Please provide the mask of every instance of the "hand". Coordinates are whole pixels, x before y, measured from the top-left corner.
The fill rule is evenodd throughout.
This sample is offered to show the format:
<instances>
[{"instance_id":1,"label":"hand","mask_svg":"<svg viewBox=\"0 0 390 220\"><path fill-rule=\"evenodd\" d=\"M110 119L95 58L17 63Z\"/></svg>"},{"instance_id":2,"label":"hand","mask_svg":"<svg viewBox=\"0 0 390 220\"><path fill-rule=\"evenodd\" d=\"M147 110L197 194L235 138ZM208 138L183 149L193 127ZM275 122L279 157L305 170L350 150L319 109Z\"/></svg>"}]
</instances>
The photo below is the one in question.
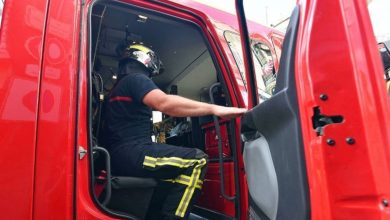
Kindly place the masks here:
<instances>
[{"instance_id":1,"label":"hand","mask_svg":"<svg viewBox=\"0 0 390 220\"><path fill-rule=\"evenodd\" d=\"M213 114L224 119L230 119L235 118L241 116L246 112L247 112L247 109L244 108L228 107L221 106L215 105L213 112Z\"/></svg>"}]
</instances>

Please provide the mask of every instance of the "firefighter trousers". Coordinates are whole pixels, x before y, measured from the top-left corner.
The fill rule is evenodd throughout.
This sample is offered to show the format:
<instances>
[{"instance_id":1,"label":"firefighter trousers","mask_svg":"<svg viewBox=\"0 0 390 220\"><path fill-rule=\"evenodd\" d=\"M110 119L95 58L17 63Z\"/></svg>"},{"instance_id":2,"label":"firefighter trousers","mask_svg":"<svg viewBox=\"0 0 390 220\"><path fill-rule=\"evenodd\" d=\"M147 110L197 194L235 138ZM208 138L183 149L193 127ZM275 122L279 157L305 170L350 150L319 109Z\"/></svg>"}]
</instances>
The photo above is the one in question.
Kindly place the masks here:
<instances>
[{"instance_id":1,"label":"firefighter trousers","mask_svg":"<svg viewBox=\"0 0 390 220\"><path fill-rule=\"evenodd\" d=\"M155 190L148 211L146 219L186 219L194 202L200 193L206 171L207 163L207 155L200 150L195 148L188 148L169 145L165 144L147 143L141 144L127 144L122 146L112 153L112 162L114 173L121 175L125 175L154 178L158 181L158 185Z\"/></svg>"}]
</instances>

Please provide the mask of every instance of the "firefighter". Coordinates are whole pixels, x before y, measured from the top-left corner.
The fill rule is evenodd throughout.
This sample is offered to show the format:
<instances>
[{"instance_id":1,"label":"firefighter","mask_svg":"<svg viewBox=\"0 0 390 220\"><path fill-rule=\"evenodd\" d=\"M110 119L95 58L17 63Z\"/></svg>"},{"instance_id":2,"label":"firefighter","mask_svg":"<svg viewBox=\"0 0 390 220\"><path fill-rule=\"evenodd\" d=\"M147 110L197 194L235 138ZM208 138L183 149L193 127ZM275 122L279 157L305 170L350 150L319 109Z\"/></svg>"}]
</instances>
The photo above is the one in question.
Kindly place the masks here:
<instances>
[{"instance_id":1,"label":"firefighter","mask_svg":"<svg viewBox=\"0 0 390 220\"><path fill-rule=\"evenodd\" d=\"M150 78L161 73L162 64L155 52L142 44L129 44L120 54L118 81L110 95L107 107L106 120L108 142L107 146L112 158L112 170L115 175L121 175L154 178L158 180L158 186L153 196L147 215L147 219L184 219L188 217L190 208L201 188L207 164L207 155L199 149L179 147L170 145L153 143L151 139L151 124L152 108L174 117L186 117L210 115L212 114L227 119L241 116L247 109L219 106L195 101L178 96L166 94L159 89Z\"/></svg>"}]
</instances>

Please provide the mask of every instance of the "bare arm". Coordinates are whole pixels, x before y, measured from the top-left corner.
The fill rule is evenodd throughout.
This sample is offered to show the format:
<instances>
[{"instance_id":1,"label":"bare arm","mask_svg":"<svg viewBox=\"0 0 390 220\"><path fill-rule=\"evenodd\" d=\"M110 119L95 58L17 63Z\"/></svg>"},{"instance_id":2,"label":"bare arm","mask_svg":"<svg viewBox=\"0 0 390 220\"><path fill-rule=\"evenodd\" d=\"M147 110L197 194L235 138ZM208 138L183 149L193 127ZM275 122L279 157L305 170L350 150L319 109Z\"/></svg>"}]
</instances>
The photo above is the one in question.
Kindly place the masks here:
<instances>
[{"instance_id":1,"label":"bare arm","mask_svg":"<svg viewBox=\"0 0 390 220\"><path fill-rule=\"evenodd\" d=\"M174 95L168 95L158 89L155 89L146 94L143 99L143 103L148 106L171 116L178 117L189 117L196 116L215 115L226 119L233 118L240 116L247 111L243 108L227 107L221 106L200 102Z\"/></svg>"}]
</instances>

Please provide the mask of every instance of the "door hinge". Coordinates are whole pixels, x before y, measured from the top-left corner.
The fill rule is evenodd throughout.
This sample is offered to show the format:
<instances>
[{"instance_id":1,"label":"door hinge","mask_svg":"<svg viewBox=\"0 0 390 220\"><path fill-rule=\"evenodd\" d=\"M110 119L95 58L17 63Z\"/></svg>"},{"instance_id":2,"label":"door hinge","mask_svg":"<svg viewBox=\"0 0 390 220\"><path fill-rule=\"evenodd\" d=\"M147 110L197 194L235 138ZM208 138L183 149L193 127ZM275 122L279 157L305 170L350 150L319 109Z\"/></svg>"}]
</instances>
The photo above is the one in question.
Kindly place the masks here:
<instances>
[{"instance_id":1,"label":"door hinge","mask_svg":"<svg viewBox=\"0 0 390 220\"><path fill-rule=\"evenodd\" d=\"M81 146L79 146L79 159L82 160L85 156L87 154L87 150L85 149Z\"/></svg>"}]
</instances>

